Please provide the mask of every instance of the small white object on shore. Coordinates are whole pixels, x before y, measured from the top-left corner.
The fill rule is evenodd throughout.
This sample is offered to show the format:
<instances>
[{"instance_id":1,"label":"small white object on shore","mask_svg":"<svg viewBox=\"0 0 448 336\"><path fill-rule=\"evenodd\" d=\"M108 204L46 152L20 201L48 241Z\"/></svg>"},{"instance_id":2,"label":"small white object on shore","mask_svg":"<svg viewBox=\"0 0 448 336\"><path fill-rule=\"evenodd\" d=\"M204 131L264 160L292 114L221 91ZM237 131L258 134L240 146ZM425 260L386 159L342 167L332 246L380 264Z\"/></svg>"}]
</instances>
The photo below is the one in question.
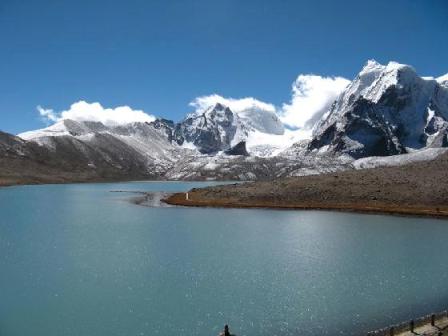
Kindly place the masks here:
<instances>
[{"instance_id":1,"label":"small white object on shore","mask_svg":"<svg viewBox=\"0 0 448 336\"><path fill-rule=\"evenodd\" d=\"M189 200L189 196L188 192L186 192L185 197L186 200Z\"/></svg>"}]
</instances>

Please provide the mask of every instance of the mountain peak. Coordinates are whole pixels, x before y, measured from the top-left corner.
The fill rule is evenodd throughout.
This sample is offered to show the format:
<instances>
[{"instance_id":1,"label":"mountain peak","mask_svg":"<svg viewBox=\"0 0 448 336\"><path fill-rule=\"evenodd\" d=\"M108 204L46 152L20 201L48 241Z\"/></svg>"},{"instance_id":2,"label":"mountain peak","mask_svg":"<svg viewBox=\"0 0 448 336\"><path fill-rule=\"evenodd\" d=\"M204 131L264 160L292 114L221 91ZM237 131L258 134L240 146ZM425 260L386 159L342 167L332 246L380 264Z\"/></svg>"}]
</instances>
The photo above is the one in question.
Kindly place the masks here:
<instances>
[{"instance_id":1,"label":"mountain peak","mask_svg":"<svg viewBox=\"0 0 448 336\"><path fill-rule=\"evenodd\" d=\"M210 109L215 110L224 110L229 108L225 105L218 102L215 105L210 107Z\"/></svg>"},{"instance_id":2,"label":"mountain peak","mask_svg":"<svg viewBox=\"0 0 448 336\"><path fill-rule=\"evenodd\" d=\"M448 140L448 90L436 90L445 86L433 80L425 80L417 75L413 67L395 62L389 62L386 66L370 59L355 79L339 97L325 118L318 123L313 133L313 138L310 144L309 149L328 149L337 153L347 153L354 157L360 157L374 155L382 156L404 153L410 150L433 146L445 146Z\"/></svg>"},{"instance_id":3,"label":"mountain peak","mask_svg":"<svg viewBox=\"0 0 448 336\"><path fill-rule=\"evenodd\" d=\"M380 64L380 63L373 59L369 59L365 64L362 69L360 73L360 75L361 75L372 72L373 71L383 70L384 69L384 65Z\"/></svg>"},{"instance_id":4,"label":"mountain peak","mask_svg":"<svg viewBox=\"0 0 448 336\"><path fill-rule=\"evenodd\" d=\"M448 73L444 75L437 78L436 79L437 82L445 87L448 87Z\"/></svg>"},{"instance_id":5,"label":"mountain peak","mask_svg":"<svg viewBox=\"0 0 448 336\"><path fill-rule=\"evenodd\" d=\"M408 68L413 70L413 68L411 66L394 61L391 61L387 64L386 69L389 70L395 70L404 69L408 69Z\"/></svg>"},{"instance_id":6,"label":"mountain peak","mask_svg":"<svg viewBox=\"0 0 448 336\"><path fill-rule=\"evenodd\" d=\"M408 65L404 64L394 61L389 61L386 66L382 64L373 59L369 59L361 70L360 75L372 72L384 71L389 72L399 70L407 69L411 70L415 72L414 68Z\"/></svg>"},{"instance_id":7,"label":"mountain peak","mask_svg":"<svg viewBox=\"0 0 448 336\"><path fill-rule=\"evenodd\" d=\"M349 86L345 93L345 103L350 99L357 97L362 97L373 102L377 102L387 89L392 86L397 85L405 86L410 83L414 83L421 80L415 71L413 67L393 61L389 62L387 65L383 65L373 60L369 60L355 79Z\"/></svg>"}]
</instances>

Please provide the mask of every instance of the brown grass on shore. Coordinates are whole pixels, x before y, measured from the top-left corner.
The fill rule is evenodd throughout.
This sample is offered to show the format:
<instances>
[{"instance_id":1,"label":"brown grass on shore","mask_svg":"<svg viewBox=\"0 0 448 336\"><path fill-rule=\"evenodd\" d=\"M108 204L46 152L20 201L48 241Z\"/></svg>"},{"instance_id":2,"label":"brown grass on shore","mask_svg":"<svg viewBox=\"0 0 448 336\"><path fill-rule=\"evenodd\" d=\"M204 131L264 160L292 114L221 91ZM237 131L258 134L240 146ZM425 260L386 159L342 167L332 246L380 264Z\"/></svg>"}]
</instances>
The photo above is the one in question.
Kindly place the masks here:
<instances>
[{"instance_id":1,"label":"brown grass on shore","mask_svg":"<svg viewBox=\"0 0 448 336\"><path fill-rule=\"evenodd\" d=\"M448 155L446 154L432 161L415 163L403 166L356 170L318 175L287 178L263 182L255 182L195 189L188 192L188 201L184 193L174 194L165 200L168 204L187 206L199 206L245 208L304 209L320 209L349 211L376 212L392 214L448 217Z\"/></svg>"},{"instance_id":2,"label":"brown grass on shore","mask_svg":"<svg viewBox=\"0 0 448 336\"><path fill-rule=\"evenodd\" d=\"M301 210L327 210L349 212L380 213L388 214L425 216L438 217L448 217L448 206L431 208L423 207L406 207L392 206L385 204L351 204L347 203L345 204L305 203L307 202L292 204L282 204L272 203L268 201L261 201L248 203L240 202L233 202L230 200L213 200L195 199L194 192L189 192L189 200L186 200L185 193L176 193L171 195L163 201L171 205L198 207L242 208L278 209Z\"/></svg>"}]
</instances>

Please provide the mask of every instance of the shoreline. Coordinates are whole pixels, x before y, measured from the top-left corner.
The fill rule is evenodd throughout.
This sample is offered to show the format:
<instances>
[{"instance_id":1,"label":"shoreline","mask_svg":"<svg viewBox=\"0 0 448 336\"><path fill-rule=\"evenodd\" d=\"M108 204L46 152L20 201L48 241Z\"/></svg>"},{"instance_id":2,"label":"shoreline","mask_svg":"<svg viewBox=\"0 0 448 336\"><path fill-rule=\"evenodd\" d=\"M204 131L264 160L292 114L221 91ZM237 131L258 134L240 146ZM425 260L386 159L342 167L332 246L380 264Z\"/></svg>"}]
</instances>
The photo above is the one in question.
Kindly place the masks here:
<instances>
[{"instance_id":1,"label":"shoreline","mask_svg":"<svg viewBox=\"0 0 448 336\"><path fill-rule=\"evenodd\" d=\"M431 208L422 206L418 207L404 207L363 204L336 204L314 203L279 204L267 202L253 202L249 203L241 202L235 203L227 201L216 201L218 200L209 201L201 199L192 199L192 192L189 192L189 200L186 200L186 193L175 193L170 195L161 201L174 206L199 207L218 208L251 209L284 210L300 210L307 211L318 210L344 212L364 213L369 214L379 214L405 216L427 217L434 218L444 219L448 218L448 207L441 207Z\"/></svg>"},{"instance_id":2,"label":"shoreline","mask_svg":"<svg viewBox=\"0 0 448 336\"><path fill-rule=\"evenodd\" d=\"M193 189L193 191L189 191L189 199L186 201L186 192L180 192L174 193L164 192L158 198L158 203L164 207L174 206L239 209L292 210L312 211L313 210L332 211L354 213L378 214L413 217L423 217L441 219L448 219L448 206L426 206L422 205L408 206L392 206L383 204L353 203L342 203L308 202L290 202L282 204L266 200L262 201L258 200L244 201L234 201L223 199L219 199L207 200L196 193L204 189ZM99 180L35 182L3 183L0 179L0 188L33 185L38 185L100 183L152 182L203 182L201 181L188 181L158 180L154 179L148 180L136 179L99 179ZM137 201L137 196L131 201L132 203L143 206L148 206L147 192L140 192L143 194ZM158 206L153 203L150 207Z\"/></svg>"},{"instance_id":3,"label":"shoreline","mask_svg":"<svg viewBox=\"0 0 448 336\"><path fill-rule=\"evenodd\" d=\"M160 208L173 207L173 206L163 201L165 197L169 197L170 193L164 192L130 192L135 194L139 194L138 196L134 196L127 200L136 205L154 208ZM126 192L125 190L121 192Z\"/></svg>"},{"instance_id":4,"label":"shoreline","mask_svg":"<svg viewBox=\"0 0 448 336\"><path fill-rule=\"evenodd\" d=\"M369 332L366 336L388 336L392 335L401 336L423 335L430 336L448 335L448 313L446 310L441 312L429 314L418 318L403 322Z\"/></svg>"},{"instance_id":5,"label":"shoreline","mask_svg":"<svg viewBox=\"0 0 448 336\"><path fill-rule=\"evenodd\" d=\"M138 182L169 182L163 180L153 179L147 180L141 179L135 178L137 179L113 179L115 178L107 179L96 179L88 180L84 179L80 180L60 181L61 180L45 181L27 181L5 182L0 177L0 188L7 187L29 186L46 185L54 185L77 184L87 184L91 183L93 184L97 183L101 184L108 183L115 183Z\"/></svg>"},{"instance_id":6,"label":"shoreline","mask_svg":"<svg viewBox=\"0 0 448 336\"><path fill-rule=\"evenodd\" d=\"M214 185L191 189L188 193L188 200L185 192L164 195L159 201L171 205L205 207L310 210L322 210L369 213L440 218L448 218L448 182L447 178L448 160L448 152L435 160L413 163L401 166L375 168L326 173L318 175L280 178L275 180L238 183L227 184L228 181L215 181ZM50 178L41 176L0 176L0 185L7 186L33 184L96 183L115 183L137 181L168 182L162 179L145 176L107 176L101 177L93 176L78 176L74 179L73 173ZM151 196L140 203L156 203ZM182 183L191 181L177 181Z\"/></svg>"},{"instance_id":7,"label":"shoreline","mask_svg":"<svg viewBox=\"0 0 448 336\"><path fill-rule=\"evenodd\" d=\"M79 180L61 181L57 180L43 181L35 181L29 180L19 181L5 182L0 176L0 188L7 187L23 186L44 185L59 185L68 184L103 183L123 183L130 182L155 183L159 182L168 183L187 183L214 182L218 183L222 182L227 183L239 183L242 181L228 180L175 180L153 179L131 178L133 179L107 179Z\"/></svg>"},{"instance_id":8,"label":"shoreline","mask_svg":"<svg viewBox=\"0 0 448 336\"><path fill-rule=\"evenodd\" d=\"M435 160L408 164L403 166L384 167L336 172L296 177L279 178L275 180L222 186L217 186L189 190L187 198L185 193L177 193L164 200L171 205L237 208L256 208L310 210L324 210L414 216L423 216L437 218L448 218L448 182L447 178L448 160L448 153Z\"/></svg>"}]
</instances>

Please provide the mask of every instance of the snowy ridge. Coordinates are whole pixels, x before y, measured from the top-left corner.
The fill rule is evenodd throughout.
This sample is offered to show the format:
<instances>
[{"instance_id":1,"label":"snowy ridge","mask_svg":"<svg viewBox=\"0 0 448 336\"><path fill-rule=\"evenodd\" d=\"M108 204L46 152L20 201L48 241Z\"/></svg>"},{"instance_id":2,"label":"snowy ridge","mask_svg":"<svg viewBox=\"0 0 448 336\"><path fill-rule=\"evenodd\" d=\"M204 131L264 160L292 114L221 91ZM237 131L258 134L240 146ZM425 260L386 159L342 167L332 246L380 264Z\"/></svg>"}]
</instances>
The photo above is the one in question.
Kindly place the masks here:
<instances>
[{"instance_id":1,"label":"snowy ridge","mask_svg":"<svg viewBox=\"0 0 448 336\"><path fill-rule=\"evenodd\" d=\"M442 86L446 88L448 88L448 73L444 75L437 78L436 79L437 82Z\"/></svg>"},{"instance_id":2,"label":"snowy ridge","mask_svg":"<svg viewBox=\"0 0 448 336\"><path fill-rule=\"evenodd\" d=\"M355 169L363 169L381 167L395 166L399 166L416 162L426 161L433 160L442 155L448 152L448 148L429 148L410 153L385 157L371 157L359 159L353 162L352 164Z\"/></svg>"},{"instance_id":3,"label":"snowy ridge","mask_svg":"<svg viewBox=\"0 0 448 336\"><path fill-rule=\"evenodd\" d=\"M37 140L43 137L60 136L70 135L70 134L67 127L66 126L66 120L62 121L60 121L49 127L42 129L30 131L19 134L17 135L21 138L25 140Z\"/></svg>"},{"instance_id":4,"label":"snowy ridge","mask_svg":"<svg viewBox=\"0 0 448 336\"><path fill-rule=\"evenodd\" d=\"M112 160L107 152L115 152L118 156L125 151L134 159L141 161L149 167L156 166L168 166L174 162L179 156L179 148L169 140L167 135L160 129L155 128L153 123L139 122L116 126L106 126L99 122L81 122L70 120L62 120L47 128L39 130L23 133L19 135L23 139L37 143L52 150L62 146L73 148L80 154L85 156L87 152L86 146L97 148L102 148L102 152L106 161Z\"/></svg>"}]
</instances>

